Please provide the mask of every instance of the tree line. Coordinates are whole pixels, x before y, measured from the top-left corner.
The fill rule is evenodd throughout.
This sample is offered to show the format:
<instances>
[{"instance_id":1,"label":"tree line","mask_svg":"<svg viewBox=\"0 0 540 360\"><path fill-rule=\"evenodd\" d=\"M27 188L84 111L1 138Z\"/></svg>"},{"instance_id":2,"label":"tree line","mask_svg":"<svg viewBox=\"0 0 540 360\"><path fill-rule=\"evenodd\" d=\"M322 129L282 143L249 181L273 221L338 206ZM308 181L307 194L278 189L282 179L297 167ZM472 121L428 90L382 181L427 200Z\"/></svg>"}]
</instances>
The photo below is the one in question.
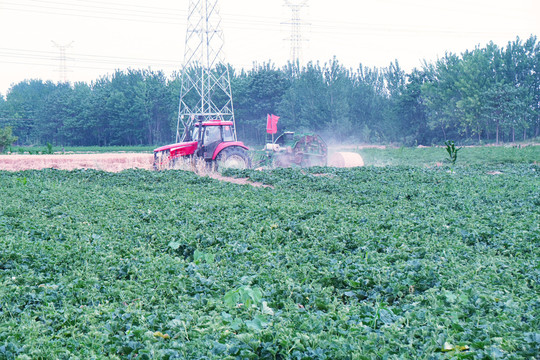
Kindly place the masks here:
<instances>
[{"instance_id":1,"label":"tree line","mask_svg":"<svg viewBox=\"0 0 540 360\"><path fill-rule=\"evenodd\" d=\"M524 41L518 38L503 48L491 43L460 54L448 53L432 63L424 62L423 66L406 73L396 60L385 68L371 68L361 65L356 69L346 68L335 58L324 64L310 63L302 67L290 63L280 69L269 63L248 70L236 70L229 65L238 137L247 143L258 144L265 142L266 115L271 112L280 116L278 130L319 132L328 141L379 143L397 143L405 145L432 145L451 139L462 143L507 142L537 138L540 134L540 45L534 35ZM5 96L0 95L0 128L11 127L19 145L45 144L49 142L55 145L158 145L173 142L176 129L181 78L179 73L169 78L159 71L129 69L105 76L93 82L71 84L37 80L26 80L12 86Z\"/></svg>"}]
</instances>

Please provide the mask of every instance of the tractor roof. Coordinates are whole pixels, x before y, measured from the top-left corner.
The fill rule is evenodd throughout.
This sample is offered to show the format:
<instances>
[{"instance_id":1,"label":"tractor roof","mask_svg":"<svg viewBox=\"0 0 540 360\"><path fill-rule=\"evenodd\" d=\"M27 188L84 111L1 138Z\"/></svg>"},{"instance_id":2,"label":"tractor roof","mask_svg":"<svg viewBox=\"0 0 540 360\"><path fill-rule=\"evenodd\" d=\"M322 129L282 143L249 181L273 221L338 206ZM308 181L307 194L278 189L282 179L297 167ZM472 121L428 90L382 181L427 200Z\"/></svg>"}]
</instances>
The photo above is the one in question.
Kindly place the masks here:
<instances>
[{"instance_id":1,"label":"tractor roof","mask_svg":"<svg viewBox=\"0 0 540 360\"><path fill-rule=\"evenodd\" d=\"M210 120L202 123L202 126L232 126L234 122L230 121L214 120ZM195 123L194 125L199 127L199 123Z\"/></svg>"}]
</instances>

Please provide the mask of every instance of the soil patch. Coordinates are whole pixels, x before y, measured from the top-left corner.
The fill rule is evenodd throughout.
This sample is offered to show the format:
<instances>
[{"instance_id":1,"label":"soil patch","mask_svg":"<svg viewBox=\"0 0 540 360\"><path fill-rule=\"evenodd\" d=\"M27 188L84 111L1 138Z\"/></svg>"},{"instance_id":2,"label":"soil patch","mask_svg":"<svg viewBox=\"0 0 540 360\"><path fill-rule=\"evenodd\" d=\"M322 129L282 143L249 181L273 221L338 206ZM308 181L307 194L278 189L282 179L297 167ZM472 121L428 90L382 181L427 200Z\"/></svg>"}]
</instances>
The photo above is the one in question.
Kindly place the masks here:
<instances>
[{"instance_id":1,"label":"soil patch","mask_svg":"<svg viewBox=\"0 0 540 360\"><path fill-rule=\"evenodd\" d=\"M214 172L212 173L208 173L204 175L217 180L218 180L240 185L250 185L255 187L259 187L268 188L274 189L274 187L270 185L261 183L259 182L253 182L251 181L247 178L236 178L223 176L218 173Z\"/></svg>"},{"instance_id":2,"label":"soil patch","mask_svg":"<svg viewBox=\"0 0 540 360\"><path fill-rule=\"evenodd\" d=\"M85 169L93 169L113 172L117 172L128 169L136 168L152 170L153 154L127 153L106 153L104 154L78 154L56 155L0 155L0 170L14 171L35 170L50 168L64 170Z\"/></svg>"}]
</instances>

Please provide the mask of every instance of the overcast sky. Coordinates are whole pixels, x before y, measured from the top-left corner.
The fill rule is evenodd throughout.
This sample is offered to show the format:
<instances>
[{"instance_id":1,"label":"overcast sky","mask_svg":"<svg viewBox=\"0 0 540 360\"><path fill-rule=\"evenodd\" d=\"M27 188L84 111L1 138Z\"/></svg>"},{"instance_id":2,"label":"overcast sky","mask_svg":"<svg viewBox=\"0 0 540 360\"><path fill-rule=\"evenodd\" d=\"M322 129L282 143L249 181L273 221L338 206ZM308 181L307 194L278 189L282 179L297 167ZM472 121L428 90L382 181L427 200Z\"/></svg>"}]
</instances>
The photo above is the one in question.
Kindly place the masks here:
<instances>
[{"instance_id":1,"label":"overcast sky","mask_svg":"<svg viewBox=\"0 0 540 360\"><path fill-rule=\"evenodd\" d=\"M54 45L66 46L67 79L71 82L82 81L89 82L111 73L116 69L147 68L162 70L169 74L182 67L189 0L21 0L0 0L0 94L6 94L11 84L27 79L39 79L57 81L61 80L60 63L60 49ZM307 6L301 9L300 18L304 24L301 34L306 41L302 43L303 62L312 61L326 62L334 56L343 64L354 69L361 63L367 66L387 67L395 59L407 70L421 66L423 60L431 62L448 52L461 53L478 45L485 46L490 40L503 47L518 37L525 39L532 35L540 35L540 0L307 0ZM221 0L219 5L225 39L225 59L238 68L251 68L254 62L271 62L278 66L285 64L290 57L290 30L291 11L284 0ZM299 0L288 0L293 4Z\"/></svg>"}]
</instances>

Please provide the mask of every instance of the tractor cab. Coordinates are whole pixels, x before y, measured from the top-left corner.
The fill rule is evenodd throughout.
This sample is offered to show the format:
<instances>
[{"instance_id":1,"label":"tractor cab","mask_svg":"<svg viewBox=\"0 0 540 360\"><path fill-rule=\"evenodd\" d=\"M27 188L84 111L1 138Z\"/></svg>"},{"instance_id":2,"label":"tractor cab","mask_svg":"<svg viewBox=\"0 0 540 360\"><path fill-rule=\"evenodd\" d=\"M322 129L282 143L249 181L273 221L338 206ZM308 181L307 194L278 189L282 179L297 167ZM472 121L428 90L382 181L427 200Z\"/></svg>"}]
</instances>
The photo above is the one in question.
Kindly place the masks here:
<instances>
[{"instance_id":1,"label":"tractor cab","mask_svg":"<svg viewBox=\"0 0 540 360\"><path fill-rule=\"evenodd\" d=\"M206 160L211 160L215 159L216 149L221 145L228 142L235 142L233 128L233 123L229 121L212 120L210 121L195 123L193 128L190 133L193 140L197 141L198 146L197 147L198 155L202 157Z\"/></svg>"}]
</instances>

